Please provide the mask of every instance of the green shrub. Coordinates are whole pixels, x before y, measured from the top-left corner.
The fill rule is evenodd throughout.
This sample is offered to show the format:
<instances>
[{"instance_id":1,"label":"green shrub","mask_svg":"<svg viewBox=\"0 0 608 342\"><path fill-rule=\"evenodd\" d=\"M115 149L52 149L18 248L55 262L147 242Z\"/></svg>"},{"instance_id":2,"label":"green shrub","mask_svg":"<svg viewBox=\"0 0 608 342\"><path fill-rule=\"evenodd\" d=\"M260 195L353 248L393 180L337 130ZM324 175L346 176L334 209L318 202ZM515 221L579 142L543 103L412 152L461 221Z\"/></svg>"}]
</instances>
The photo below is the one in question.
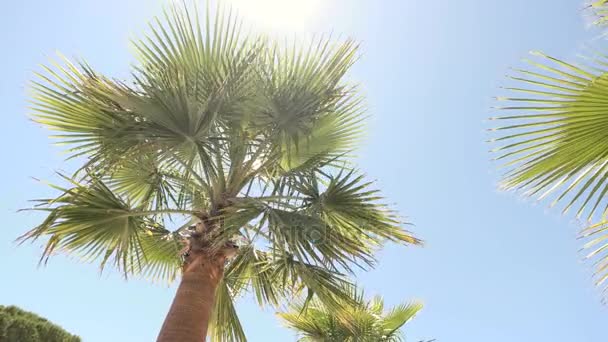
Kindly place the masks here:
<instances>
[{"instance_id":1,"label":"green shrub","mask_svg":"<svg viewBox=\"0 0 608 342\"><path fill-rule=\"evenodd\" d=\"M14 306L0 306L0 342L81 342L80 337L71 334L60 327L37 315Z\"/></svg>"}]
</instances>

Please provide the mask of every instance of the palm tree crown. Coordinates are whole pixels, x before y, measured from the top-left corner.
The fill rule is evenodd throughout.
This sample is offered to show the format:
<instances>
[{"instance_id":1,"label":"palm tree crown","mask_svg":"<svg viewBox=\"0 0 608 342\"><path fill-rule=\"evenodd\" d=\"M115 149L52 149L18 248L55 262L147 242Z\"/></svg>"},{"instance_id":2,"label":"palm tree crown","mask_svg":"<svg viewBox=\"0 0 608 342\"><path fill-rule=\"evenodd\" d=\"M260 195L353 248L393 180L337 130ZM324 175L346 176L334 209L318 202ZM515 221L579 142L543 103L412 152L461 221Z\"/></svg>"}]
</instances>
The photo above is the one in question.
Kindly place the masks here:
<instances>
[{"instance_id":1,"label":"palm tree crown","mask_svg":"<svg viewBox=\"0 0 608 342\"><path fill-rule=\"evenodd\" d=\"M64 58L44 70L33 84L33 119L56 132L60 143L70 146L71 157L84 162L73 176L64 176L67 186L55 186L60 193L56 198L40 200L36 209L49 213L46 220L23 236L23 240L46 238L43 261L56 251L76 254L88 261L99 261L102 266L112 264L125 274L170 281L177 277L188 254L203 251L208 255L239 247L227 267L216 296L210 335L217 340L245 340L231 298L251 290L260 304L277 305L286 294L304 290L331 306L349 295L342 289L353 266L372 266L374 252L386 240L415 244L420 242L404 229L395 213L380 202L378 191L352 166L351 152L362 134L365 111L358 90L343 79L356 57L356 44L349 40L337 44L327 39L318 39L303 47L295 43L284 47L266 38L242 32L240 23L231 12L218 10L214 18L199 19L198 12L173 7L151 25L150 33L133 43L138 56L129 83L106 77L83 62L73 63Z\"/></svg>"},{"instance_id":2,"label":"palm tree crown","mask_svg":"<svg viewBox=\"0 0 608 342\"><path fill-rule=\"evenodd\" d=\"M319 300L313 300L309 302L301 300L290 305L289 310L278 314L286 326L297 331L300 337L299 341L349 342L404 341L404 336L400 331L401 327L413 318L422 308L422 304L418 302L398 305L385 312L383 297L376 296L370 300L365 300L363 291L359 291L352 287L348 290L351 294L353 300L343 303L341 310L337 312L326 306Z\"/></svg>"}]
</instances>

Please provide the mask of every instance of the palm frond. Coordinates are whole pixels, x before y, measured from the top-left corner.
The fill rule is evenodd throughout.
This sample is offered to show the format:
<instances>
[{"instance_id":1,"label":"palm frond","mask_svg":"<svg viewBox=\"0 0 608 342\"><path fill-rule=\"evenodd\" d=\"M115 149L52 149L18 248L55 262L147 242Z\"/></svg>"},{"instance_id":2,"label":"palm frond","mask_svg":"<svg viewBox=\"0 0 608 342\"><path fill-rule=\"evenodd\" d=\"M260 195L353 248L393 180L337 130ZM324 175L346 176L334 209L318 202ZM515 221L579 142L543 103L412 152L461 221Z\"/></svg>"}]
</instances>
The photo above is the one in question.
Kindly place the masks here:
<instances>
[{"instance_id":1,"label":"palm frond","mask_svg":"<svg viewBox=\"0 0 608 342\"><path fill-rule=\"evenodd\" d=\"M594 274L595 285L603 288L602 294L605 296L601 299L606 304L606 299L605 295L608 290L606 283L608 279L608 221L603 220L600 222L592 225L582 230L580 237L584 242L582 250L586 251L585 259L593 263L595 269Z\"/></svg>"},{"instance_id":2,"label":"palm frond","mask_svg":"<svg viewBox=\"0 0 608 342\"><path fill-rule=\"evenodd\" d=\"M290 293L289 291L293 286L287 282L287 278L279 278L279 274L273 266L272 261L272 257L269 253L257 249L250 245L239 248L239 253L227 268L225 278L230 287L235 294L239 294L248 289L251 290L255 298L260 306L270 305L274 307L278 307L283 299L287 297Z\"/></svg>"},{"instance_id":3,"label":"palm frond","mask_svg":"<svg viewBox=\"0 0 608 342\"><path fill-rule=\"evenodd\" d=\"M386 239L402 243L420 244L419 240L401 227L402 223L388 207L380 203L381 199L377 191L370 188L371 183L365 181L363 176L350 172L341 172L334 176L330 176L322 187L318 178L296 177L282 180L289 184L275 186L283 195L237 198L231 199L232 205L224 212L226 233L230 236L250 221L256 220L252 234L261 234L274 248L293 255L297 260L352 272L351 265L363 267L372 265L374 261L373 255Z\"/></svg>"},{"instance_id":4,"label":"palm frond","mask_svg":"<svg viewBox=\"0 0 608 342\"><path fill-rule=\"evenodd\" d=\"M289 305L287 310L279 313L279 317L286 326L298 332L301 341L402 341L403 336L398 330L419 312L422 307L421 303L405 304L399 305L384 313L380 306L381 298L378 297L370 301L365 300L363 292L351 286L345 289L352 297L348 302L343 302L339 310L325 306L322 301L315 299L309 302L301 299Z\"/></svg>"},{"instance_id":5,"label":"palm frond","mask_svg":"<svg viewBox=\"0 0 608 342\"><path fill-rule=\"evenodd\" d=\"M245 334L241 325L236 311L234 306L233 297L234 297L226 283L222 282L218 287L216 292L213 316L210 321L209 334L211 341L234 341L236 342L247 341Z\"/></svg>"},{"instance_id":6,"label":"palm frond","mask_svg":"<svg viewBox=\"0 0 608 342\"><path fill-rule=\"evenodd\" d=\"M423 306L421 302L412 302L412 303L400 304L394 307L388 312L384 316L380 324L382 328L384 336L393 336L396 332L399 329L408 322L416 316Z\"/></svg>"},{"instance_id":7,"label":"palm frond","mask_svg":"<svg viewBox=\"0 0 608 342\"><path fill-rule=\"evenodd\" d=\"M573 209L578 217L584 217L587 221L604 222L608 213L607 195L608 191L608 142L603 133L608 127L608 57L598 52L594 57L590 66L577 66L540 53L534 53L546 62L531 62L536 71L519 70L521 74L512 78L522 85L508 88L522 96L500 98L512 104L500 108L505 111L513 111L517 114L501 116L493 119L507 123L493 130L503 134L492 140L504 144L492 150L500 155L495 159L503 161L508 170L504 177L503 186L507 189L521 189L526 195L552 199L552 205L564 203L563 213ZM591 241L584 246L590 248L600 243L604 238L601 223L583 231L583 235ZM608 254L603 254L604 247L590 253L597 258L601 255L597 271L599 278L598 284L604 283L603 273Z\"/></svg>"},{"instance_id":8,"label":"palm frond","mask_svg":"<svg viewBox=\"0 0 608 342\"><path fill-rule=\"evenodd\" d=\"M592 24L603 27L608 24L608 0L594 0L586 7L590 11L593 18Z\"/></svg>"},{"instance_id":9,"label":"palm frond","mask_svg":"<svg viewBox=\"0 0 608 342\"><path fill-rule=\"evenodd\" d=\"M349 301L351 297L347 290L350 282L344 275L335 271L329 270L321 265L303 262L279 250L269 251L263 251L250 246L242 247L237 256L227 267L225 280L234 295L250 289L261 306L269 305L273 307L278 307L282 301L287 299L297 293L306 292L319 298L328 306L338 308L345 302Z\"/></svg>"},{"instance_id":10,"label":"palm frond","mask_svg":"<svg viewBox=\"0 0 608 342\"><path fill-rule=\"evenodd\" d=\"M164 209L176 204L176 199L173 197L176 192L174 179L179 175L178 171L159 162L153 155L145 154L141 154L125 160L118 164L114 171L109 172L106 177L106 181L113 190L118 193L125 194L132 206L140 207L146 209L153 209L157 210Z\"/></svg>"},{"instance_id":11,"label":"palm frond","mask_svg":"<svg viewBox=\"0 0 608 342\"><path fill-rule=\"evenodd\" d=\"M141 138L137 135L139 118L124 110L108 97L108 93L112 93L117 86L115 82L94 71L84 62L74 64L64 57L60 57L60 62L54 62L52 67L44 67L45 72L37 74L39 79L32 83L33 94L32 107L34 120L60 133L54 136L59 139L60 143L72 146L69 151L72 157L86 155L95 160L105 159L114 160L120 156L129 153L133 147L143 142Z\"/></svg>"},{"instance_id":12,"label":"palm frond","mask_svg":"<svg viewBox=\"0 0 608 342\"><path fill-rule=\"evenodd\" d=\"M109 260L126 275L145 269L153 273L160 268L161 274L169 278L174 277L174 272L167 270L179 266L174 259L168 260L159 258L159 251L163 249L157 244L151 247L152 237L168 233L161 225L153 220L158 211L143 211L130 208L125 201L100 180L93 179L87 184L73 183L71 188L56 187L64 193L55 199L42 199L34 210L49 212L44 222L21 237L21 241L34 240L44 236L48 238L41 260L46 262L53 253L59 250L68 253L75 253L88 263L99 259L102 270ZM166 213L176 212L186 214L190 212L179 210L160 211Z\"/></svg>"},{"instance_id":13,"label":"palm frond","mask_svg":"<svg viewBox=\"0 0 608 342\"><path fill-rule=\"evenodd\" d=\"M267 50L265 66L262 72L264 90L269 106L258 118L259 123L268 128L270 136L280 148L282 167L288 169L296 167L304 163L309 159L320 155L329 156L346 152L352 150L360 138L362 131L361 121L363 117L362 99L356 94L355 89L344 84L342 80L346 72L354 62L356 58L357 45L351 40L338 44L332 44L330 40L321 38L313 42L306 48L300 48L295 42L292 46L281 47L276 44Z\"/></svg>"},{"instance_id":14,"label":"palm frond","mask_svg":"<svg viewBox=\"0 0 608 342\"><path fill-rule=\"evenodd\" d=\"M336 176L330 176L324 191L320 191L318 182L311 182L303 192L307 197L307 206L320 213L324 221L333 226L340 226L343 231L357 231L357 226L360 233L370 238L377 237L403 243L416 244L422 243L410 233L402 228L403 223L387 205L380 203L383 199L378 190L371 188L372 182L366 181L363 175L357 174L354 169L346 172L340 171ZM379 240L374 241L379 244Z\"/></svg>"},{"instance_id":15,"label":"palm frond","mask_svg":"<svg viewBox=\"0 0 608 342\"><path fill-rule=\"evenodd\" d=\"M555 193L553 203L565 202L564 212L573 207L579 217L586 211L586 219L592 219L594 214L607 215L608 207L604 202L604 196L608 189L607 175L608 161L608 143L601 132L608 124L608 117L605 113L608 96L607 74L602 66L606 59L599 55L594 69L575 66L548 56L538 54L547 61L547 65L532 62L540 71L522 71L522 75L513 78L528 87L514 87L508 89L531 96L500 98L514 104L500 108L505 111L517 111L518 114L497 117L493 119L510 122L493 130L504 134L493 140L505 144L493 150L500 154L496 159L506 161L507 172L502 185L507 189L523 189L527 195L535 195L542 199Z\"/></svg>"},{"instance_id":16,"label":"palm frond","mask_svg":"<svg viewBox=\"0 0 608 342\"><path fill-rule=\"evenodd\" d=\"M129 266L129 273L148 280L168 284L172 283L181 273L182 261L180 257L180 251L183 247L182 237L177 234L168 232L164 229L161 230L157 228L156 230L147 230L139 236L141 252L143 259Z\"/></svg>"}]
</instances>

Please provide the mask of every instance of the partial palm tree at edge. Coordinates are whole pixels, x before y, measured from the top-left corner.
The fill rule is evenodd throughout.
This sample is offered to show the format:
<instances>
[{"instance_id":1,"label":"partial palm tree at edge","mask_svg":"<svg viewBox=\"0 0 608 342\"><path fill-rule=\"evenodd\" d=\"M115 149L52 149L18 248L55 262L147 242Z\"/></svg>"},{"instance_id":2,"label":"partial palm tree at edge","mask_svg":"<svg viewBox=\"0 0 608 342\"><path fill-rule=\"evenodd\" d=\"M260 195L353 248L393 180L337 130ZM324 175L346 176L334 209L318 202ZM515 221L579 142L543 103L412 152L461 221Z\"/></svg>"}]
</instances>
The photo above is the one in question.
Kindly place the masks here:
<instances>
[{"instance_id":1,"label":"partial palm tree at edge","mask_svg":"<svg viewBox=\"0 0 608 342\"><path fill-rule=\"evenodd\" d=\"M608 56L597 52L583 62L585 66L575 65L538 52L533 52L540 61L528 61L533 68L529 70L519 70L511 79L517 84L506 89L518 95L498 99L508 104L498 107L500 111L513 113L491 118L499 123L493 130L498 136L491 141L500 145L492 150L497 155L496 159L507 170L503 178L502 187L507 190L516 190L539 199L549 199L552 205L563 203L563 213L573 211L576 217L586 222L588 227L582 230L581 239L586 240L582 248L587 251L584 258L594 260L596 285L603 286L608 278L608 159L608 140L605 135L608 129Z\"/></svg>"}]
</instances>

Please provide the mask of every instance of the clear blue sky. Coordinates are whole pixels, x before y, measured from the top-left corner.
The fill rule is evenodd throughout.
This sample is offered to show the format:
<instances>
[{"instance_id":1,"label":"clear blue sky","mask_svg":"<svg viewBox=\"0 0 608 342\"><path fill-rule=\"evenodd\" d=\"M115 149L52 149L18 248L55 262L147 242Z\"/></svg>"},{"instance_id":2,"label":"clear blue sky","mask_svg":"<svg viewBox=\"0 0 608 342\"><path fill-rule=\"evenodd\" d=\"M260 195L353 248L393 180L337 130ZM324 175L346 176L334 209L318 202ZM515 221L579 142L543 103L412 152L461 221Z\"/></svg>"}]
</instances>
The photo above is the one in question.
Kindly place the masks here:
<instances>
[{"instance_id":1,"label":"clear blue sky","mask_svg":"<svg viewBox=\"0 0 608 342\"><path fill-rule=\"evenodd\" d=\"M319 18L309 31L340 33L363 41L363 57L352 74L364 86L373 116L367 141L360 154L361 167L377 180L392 203L415 224L414 231L428 243L425 248L388 247L380 254L380 267L357 278L372 293L382 293L390 305L410 298L422 298L427 306L407 329L410 342L422 338L436 338L440 342L511 342L515 341L606 342L606 309L599 304L598 291L591 286L589 266L580 262L575 224L555 211L495 190L498 175L489 159L485 118L491 116L492 96L498 95L509 67L521 65L520 59L532 48L570 59L598 33L585 29L581 13L582 1L529 0L389 1L356 1L336 0L314 15ZM128 38L141 31L150 17L159 12L160 2L112 0L101 1L57 0L49 1L11 1L4 4L0 24L0 40L4 48L0 58L0 94L5 129L0 136L3 162L0 207L3 219L0 240L0 304L15 304L43 315L92 342L123 341L154 341L175 289L134 281L126 282L114 273L99 275L96 267L62 257L53 258L47 268L36 268L40 245L15 246L12 239L41 220L38 214L14 212L27 205L27 200L52 193L29 176L53 180L53 172L64 167L60 148L51 146L47 132L26 119L27 82L38 65L57 50L69 56L83 56L95 67L111 75L125 75L129 62ZM237 307L251 341L294 341L294 334L280 327L270 310L262 313L247 299Z\"/></svg>"}]
</instances>

